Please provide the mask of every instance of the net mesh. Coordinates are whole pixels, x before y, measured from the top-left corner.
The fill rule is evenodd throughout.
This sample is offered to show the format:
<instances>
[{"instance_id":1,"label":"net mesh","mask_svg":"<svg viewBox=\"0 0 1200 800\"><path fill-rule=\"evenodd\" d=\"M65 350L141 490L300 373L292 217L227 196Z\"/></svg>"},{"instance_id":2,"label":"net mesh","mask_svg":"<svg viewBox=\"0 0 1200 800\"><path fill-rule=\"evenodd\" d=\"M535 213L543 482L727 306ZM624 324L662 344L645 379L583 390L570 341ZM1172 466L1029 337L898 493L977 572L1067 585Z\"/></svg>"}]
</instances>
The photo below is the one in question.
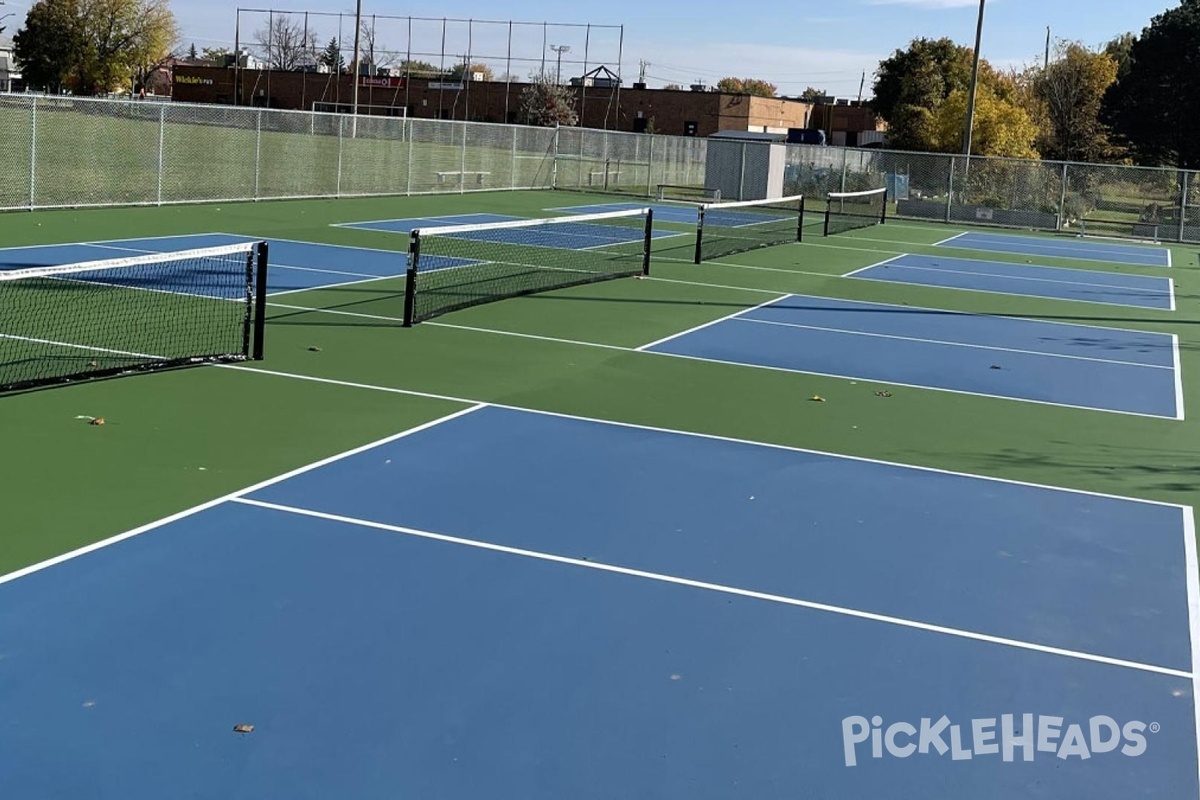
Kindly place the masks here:
<instances>
[{"instance_id":1,"label":"net mesh","mask_svg":"<svg viewBox=\"0 0 1200 800\"><path fill-rule=\"evenodd\" d=\"M843 193L830 193L827 198L824 232L826 236L880 224L885 221L887 188L866 191Z\"/></svg>"},{"instance_id":2,"label":"net mesh","mask_svg":"<svg viewBox=\"0 0 1200 800\"><path fill-rule=\"evenodd\" d=\"M410 325L450 311L506 298L608 279L648 273L652 214L647 208L620 212L475 225L417 229L411 235L406 292L405 324Z\"/></svg>"},{"instance_id":3,"label":"net mesh","mask_svg":"<svg viewBox=\"0 0 1200 800\"><path fill-rule=\"evenodd\" d=\"M257 281L266 262L259 263L257 245L249 244L51 267L0 271L0 392L102 376L211 361L242 360L250 356Z\"/></svg>"},{"instance_id":4,"label":"net mesh","mask_svg":"<svg viewBox=\"0 0 1200 800\"><path fill-rule=\"evenodd\" d=\"M695 257L695 263L760 248L801 241L804 210L804 196L798 195L773 199L701 205L698 217Z\"/></svg>"}]
</instances>

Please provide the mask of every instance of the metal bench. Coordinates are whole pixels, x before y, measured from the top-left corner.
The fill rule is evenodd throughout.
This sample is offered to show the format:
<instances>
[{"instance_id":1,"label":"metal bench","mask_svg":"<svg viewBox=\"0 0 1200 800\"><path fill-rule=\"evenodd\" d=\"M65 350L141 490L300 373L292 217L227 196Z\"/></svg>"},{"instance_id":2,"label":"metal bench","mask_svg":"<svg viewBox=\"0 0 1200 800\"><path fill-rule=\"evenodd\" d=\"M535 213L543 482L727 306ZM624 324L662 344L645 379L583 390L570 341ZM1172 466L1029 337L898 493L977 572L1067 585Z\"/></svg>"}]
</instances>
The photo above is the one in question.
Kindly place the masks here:
<instances>
[{"instance_id":1,"label":"metal bench","mask_svg":"<svg viewBox=\"0 0 1200 800\"><path fill-rule=\"evenodd\" d=\"M464 184L469 176L473 176L475 184L482 186L486 176L490 175L490 172L486 171L456 170L458 171L440 171L436 172L437 180L437 184L444 184L449 177L457 177L458 184Z\"/></svg>"}]
</instances>

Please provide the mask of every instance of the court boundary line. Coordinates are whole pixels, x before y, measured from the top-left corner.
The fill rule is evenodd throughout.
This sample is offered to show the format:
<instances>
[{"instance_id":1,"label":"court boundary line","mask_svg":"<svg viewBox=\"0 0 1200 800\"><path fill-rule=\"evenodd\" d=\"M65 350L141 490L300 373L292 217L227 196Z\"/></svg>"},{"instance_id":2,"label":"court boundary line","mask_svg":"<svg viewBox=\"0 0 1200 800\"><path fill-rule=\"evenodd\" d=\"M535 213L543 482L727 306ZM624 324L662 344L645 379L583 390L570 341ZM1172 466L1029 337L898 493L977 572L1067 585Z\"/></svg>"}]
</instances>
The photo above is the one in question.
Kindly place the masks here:
<instances>
[{"instance_id":1,"label":"court boundary line","mask_svg":"<svg viewBox=\"0 0 1200 800\"><path fill-rule=\"evenodd\" d=\"M468 217L488 216L493 217L505 217L509 222L525 218L501 214L496 214L489 212L466 213L443 215L373 219L367 220L358 220L347 222L328 223L328 227L338 227L351 228L367 224L391 222L406 222L414 220L425 220L458 219ZM388 233L400 233L400 231L388 231L380 229L364 229L368 230L375 230ZM489 223L464 223L468 224L491 224Z\"/></svg>"},{"instance_id":2,"label":"court boundary line","mask_svg":"<svg viewBox=\"0 0 1200 800\"><path fill-rule=\"evenodd\" d=\"M1169 311L1174 312L1177 310L1176 303L1175 282L1174 278L1168 278L1169 290L1169 301L1170 299Z\"/></svg>"},{"instance_id":3,"label":"court boundary line","mask_svg":"<svg viewBox=\"0 0 1200 800\"><path fill-rule=\"evenodd\" d=\"M1078 261L1088 261L1146 268L1172 268L1171 252L1169 246L1159 244L1157 249L1151 246L1138 244L1129 244L1130 248L1139 248L1151 252L1166 253L1166 264L1148 264L1093 256L1045 254L1027 251L1014 251L996 250L996 252L1006 252L1019 255L1039 257L1044 256L1054 258L1063 258ZM1026 237L1020 234L991 231L967 231L960 235L964 236L969 234L987 236L1006 237L1055 245L1045 249L1067 251L1066 247L1056 245L1068 245L1071 240L1051 236L1041 237ZM972 249L983 252L991 252L988 248L968 245L955 245L964 249ZM938 242L933 246L946 246L945 242ZM1129 253L1138 252L1131 249ZM1087 252L1086 245L1083 250Z\"/></svg>"},{"instance_id":4,"label":"court boundary line","mask_svg":"<svg viewBox=\"0 0 1200 800\"><path fill-rule=\"evenodd\" d=\"M287 471L253 484L118 534L16 570L0 576L0 586L90 553L110 546L205 511L245 494L262 489L338 461L423 431L434 426L485 408L488 404L459 402L469 406L380 439L332 455Z\"/></svg>"},{"instance_id":5,"label":"court boundary line","mask_svg":"<svg viewBox=\"0 0 1200 800\"><path fill-rule=\"evenodd\" d=\"M1179 338L1177 334L1171 334L1172 344L1175 398L1177 419L1181 420L1184 419L1184 394L1183 390L1181 356L1180 351Z\"/></svg>"},{"instance_id":6,"label":"court boundary line","mask_svg":"<svg viewBox=\"0 0 1200 800\"><path fill-rule=\"evenodd\" d=\"M733 321L850 335L870 337L974 349L1075 360L1126 366L1166 370L1175 370L1176 366L1140 363L1060 353L1027 350L1023 349L925 338L854 330L769 320L734 317L726 321Z\"/></svg>"},{"instance_id":7,"label":"court boundary line","mask_svg":"<svg viewBox=\"0 0 1200 800\"><path fill-rule=\"evenodd\" d=\"M905 281L894 281L883 278L855 275L852 280L870 281L878 283L948 291L964 291L1014 298L1027 298L1057 302L1079 303L1154 312L1174 312L1174 295L1168 295L1172 305L1167 308L1134 305L1107 301L1091 300L1040 294L1033 294L936 284L912 283ZM939 270L928 270L932 272L944 272ZM907 268L900 265L901 269Z\"/></svg>"},{"instance_id":8,"label":"court boundary line","mask_svg":"<svg viewBox=\"0 0 1200 800\"><path fill-rule=\"evenodd\" d=\"M694 260L662 255L653 255L653 261L659 262L665 261L675 263L697 266L712 265L717 266L794 275L802 275L829 278L842 276L835 273L828 273L744 264L738 264L716 260L704 261L702 265L695 265ZM694 285L717 286L714 284L698 284ZM690 283L686 281L672 281L678 283ZM651 278L656 278L652 274Z\"/></svg>"},{"instance_id":9,"label":"court boundary line","mask_svg":"<svg viewBox=\"0 0 1200 800\"><path fill-rule=\"evenodd\" d=\"M977 474L863 456L825 451L798 446L759 441L703 432L668 428L641 423L613 420L496 402L344 380L300 373L292 373L255 367L245 364L219 364L214 367L270 376L447 401L465 405L490 407L568 419L658 432L682 436L688 436L807 454L917 470L958 477L992 481L1041 489L1066 492L1114 500L1133 502L1190 511L1194 506L1178 503L1119 495L1091 490L1037 483L1010 478ZM524 334L485 329L465 329L516 336L528 336Z\"/></svg>"},{"instance_id":10,"label":"court boundary line","mask_svg":"<svg viewBox=\"0 0 1200 800\"><path fill-rule=\"evenodd\" d=\"M386 276L373 276L360 279L298 288L267 292L266 297L276 297L303 292L317 291L345 287L378 281L404 279L404 273L397 273L396 275Z\"/></svg>"},{"instance_id":11,"label":"court boundary line","mask_svg":"<svg viewBox=\"0 0 1200 800\"><path fill-rule=\"evenodd\" d=\"M1138 329L1120 328L1111 326L1014 316L1010 314L997 314L985 312L937 308L923 305L911 305L868 300L863 300L808 294L793 293L788 294L796 298L824 300L843 303L878 306L945 315L984 317L1017 321L1033 324L1038 324L1067 326L1092 330L1104 330L1143 334L1149 336L1169 337L1175 335L1157 331L1150 331Z\"/></svg>"},{"instance_id":12,"label":"court boundary line","mask_svg":"<svg viewBox=\"0 0 1200 800\"><path fill-rule=\"evenodd\" d=\"M1176 417L1099 407L1077 405L1034 399L969 391L835 373L816 372L794 369L643 349L646 345L636 348L604 343L568 339L521 332L462 325L442 322L421 323L437 327L562 344L660 356L710 363L780 372L865 382L881 385L896 386L1022 403L1032 403L1076 410L1103 412L1161 420L1182 420L1182 406L1177 406ZM330 313L399 322L399 318L388 317L381 315L368 315L302 306L287 306L269 303L273 305L303 312ZM321 380L314 376L275 372L257 368L238 366L244 370L316 380ZM773 299L753 307L749 307L707 324L712 325L771 303ZM346 385L405 393L406 390L345 381ZM1176 380L1181 380L1180 372L1175 370ZM776 294L765 290L749 290L758 292ZM421 395L425 396L442 397L437 395Z\"/></svg>"},{"instance_id":13,"label":"court boundary line","mask_svg":"<svg viewBox=\"0 0 1200 800\"><path fill-rule=\"evenodd\" d=\"M965 230L946 238L933 243L928 246L941 246L947 243L964 236L971 232L970 230Z\"/></svg>"},{"instance_id":14,"label":"court boundary line","mask_svg":"<svg viewBox=\"0 0 1200 800\"><path fill-rule=\"evenodd\" d=\"M905 253L901 253L890 258L838 275L834 275L834 277L851 278L855 276L859 273L871 269L889 264L911 254Z\"/></svg>"},{"instance_id":15,"label":"court boundary line","mask_svg":"<svg viewBox=\"0 0 1200 800\"><path fill-rule=\"evenodd\" d=\"M588 560L421 529L243 497L234 497L228 502L279 512L405 535L417 538L619 575L779 604L900 627L1084 661L1191 680L1197 679L1195 673L1161 666L992 635L815 601L596 561ZM1192 701L1200 707L1200 697Z\"/></svg>"},{"instance_id":16,"label":"court boundary line","mask_svg":"<svg viewBox=\"0 0 1200 800\"><path fill-rule=\"evenodd\" d=\"M685 330L634 348L633 352L643 352L649 348L698 331L730 319L744 313L750 312L791 296L790 294L784 293L773 299L768 300L749 308L744 308L721 317Z\"/></svg>"},{"instance_id":17,"label":"court boundary line","mask_svg":"<svg viewBox=\"0 0 1200 800\"><path fill-rule=\"evenodd\" d=\"M1157 291L1146 287L1124 286L1112 284L1091 282L1087 280L1075 281L1053 278L976 272L966 269L943 269L935 267L910 264L897 264L896 268L948 274L959 274L1001 279L1060 284L1093 288L1135 291ZM1052 265L1010 264L1017 269L1031 267L1053 270L1065 270L1092 275L1120 275L1125 273L1098 271L1051 266ZM887 261L872 265L866 269L884 265L905 257L928 258L920 254L905 253ZM1144 277L1149 279L1170 282L1171 278L1164 276L1138 276L1133 277ZM1009 266L1009 262L990 262ZM957 261L958 259L950 258L945 261ZM978 263L990 263L985 260ZM1159 295L1167 292L1158 291Z\"/></svg>"},{"instance_id":18,"label":"court boundary line","mask_svg":"<svg viewBox=\"0 0 1200 800\"><path fill-rule=\"evenodd\" d=\"M1196 672L1200 664L1200 559L1197 554L1196 531L1194 511L1184 509L1183 514L1183 524L1186 579L1188 602L1188 615L1191 638L1192 660L1192 684L1197 738L1196 742L1198 758L1197 765L1200 770L1200 673Z\"/></svg>"},{"instance_id":19,"label":"court boundary line","mask_svg":"<svg viewBox=\"0 0 1200 800\"><path fill-rule=\"evenodd\" d=\"M1110 413L1159 420L1183 420L1182 416L1171 416L1100 407L1076 405L1029 398L1025 398L932 386L837 373L816 372L803 370L673 353L651 351L658 355L737 367L745 367L792 374L809 375L816 377L825 377L891 386L896 386L1014 402L1036 404L1082 411Z\"/></svg>"}]
</instances>

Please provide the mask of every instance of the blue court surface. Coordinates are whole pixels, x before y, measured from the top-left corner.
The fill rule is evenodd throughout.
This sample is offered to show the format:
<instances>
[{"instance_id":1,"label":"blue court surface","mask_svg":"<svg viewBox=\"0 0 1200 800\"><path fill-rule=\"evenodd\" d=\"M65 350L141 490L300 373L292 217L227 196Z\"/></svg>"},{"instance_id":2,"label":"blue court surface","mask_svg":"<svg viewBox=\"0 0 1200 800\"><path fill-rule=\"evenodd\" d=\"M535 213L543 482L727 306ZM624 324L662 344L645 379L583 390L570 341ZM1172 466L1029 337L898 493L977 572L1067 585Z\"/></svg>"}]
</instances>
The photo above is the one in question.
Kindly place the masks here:
<instances>
[{"instance_id":1,"label":"blue court surface","mask_svg":"<svg viewBox=\"0 0 1200 800\"><path fill-rule=\"evenodd\" d=\"M577 250L591 249L642 241L645 232L639 223L620 226L598 223L583 222L579 223L562 223L544 227L504 228L455 233L454 238L480 241ZM491 214L465 214L440 217L427 217L340 223L340 227L408 234L415 229L459 225L470 225L516 221L523 218ZM675 232L654 230L652 235L655 239L679 235ZM608 211L625 210L622 208L607 208ZM645 205L633 205L629 208L643 208Z\"/></svg>"},{"instance_id":2,"label":"blue court surface","mask_svg":"<svg viewBox=\"0 0 1200 800\"><path fill-rule=\"evenodd\" d=\"M1194 655L1195 549L1192 509L748 443L490 406L479 406L207 504L59 563L0 580L0 783L11 797L268 797L307 798L625 798L965 798L969 799L1199 797Z\"/></svg>"},{"instance_id":3,"label":"blue court surface","mask_svg":"<svg viewBox=\"0 0 1200 800\"><path fill-rule=\"evenodd\" d=\"M1056 238L985 232L966 232L935 243L939 246L1037 256L1045 256L1142 266L1171 267L1171 256L1169 248L1144 245L1103 242L1079 238Z\"/></svg>"},{"instance_id":4,"label":"blue court surface","mask_svg":"<svg viewBox=\"0 0 1200 800\"><path fill-rule=\"evenodd\" d=\"M847 274L845 277L938 287L1165 310L1175 310L1173 284L1170 278L976 260L906 254Z\"/></svg>"},{"instance_id":5,"label":"blue court surface","mask_svg":"<svg viewBox=\"0 0 1200 800\"><path fill-rule=\"evenodd\" d=\"M789 295L638 348L643 351L722 362L1031 401L1088 409L1183 419L1183 407L1177 336L1173 335L805 296Z\"/></svg>"},{"instance_id":6,"label":"blue court surface","mask_svg":"<svg viewBox=\"0 0 1200 800\"><path fill-rule=\"evenodd\" d=\"M273 239L268 241L268 295L278 295L296 291L337 286L404 275L407 254L400 252ZM259 241L252 237L217 233L11 248L0 249L0 270L55 266L93 261L126 258ZM225 280L217 283L204 274L205 266L193 267L183 264L157 272L149 282L137 272L123 277L120 273L83 273L80 279L152 290L238 299L245 291Z\"/></svg>"}]
</instances>

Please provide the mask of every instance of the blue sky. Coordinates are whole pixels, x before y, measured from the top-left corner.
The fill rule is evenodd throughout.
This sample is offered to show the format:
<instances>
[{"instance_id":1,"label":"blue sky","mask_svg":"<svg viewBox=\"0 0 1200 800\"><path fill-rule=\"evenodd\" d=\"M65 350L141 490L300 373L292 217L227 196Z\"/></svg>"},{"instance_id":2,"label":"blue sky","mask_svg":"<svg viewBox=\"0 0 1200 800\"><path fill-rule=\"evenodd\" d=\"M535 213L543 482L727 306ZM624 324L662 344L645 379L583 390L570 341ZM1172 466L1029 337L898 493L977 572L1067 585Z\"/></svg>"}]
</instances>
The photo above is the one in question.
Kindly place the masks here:
<instances>
[{"instance_id":1,"label":"blue sky","mask_svg":"<svg viewBox=\"0 0 1200 800\"><path fill-rule=\"evenodd\" d=\"M621 0L587 4L548 3L531 0L452 0L420 5L394 0L361 0L364 18L375 15L377 48L404 56L411 46L406 15L437 17L440 21L413 23L411 49L415 57L438 64L442 50L442 17L624 26L623 42L616 27L550 27L544 33L540 25L515 27L511 61L507 61L507 25L446 23L446 60L451 63L468 50L488 62L498 76L507 69L521 79L540 66L543 53L553 68L555 55L547 45L570 47L563 54L563 77L580 73L601 64L621 73L627 84L637 79L643 59L648 85L711 83L726 75L763 78L777 85L782 94L796 94L811 85L841 96L856 97L865 71L867 96L877 62L916 37L949 37L968 46L973 42L979 0L848 0L814 3L797 0L756 0L746 4L697 0L659 0L655 3ZM1097 45L1125 31L1139 32L1153 16L1179 4L1176 0L993 0L987 3L982 53L994 65L1005 67L1040 61L1048 26L1052 36ZM232 46L239 16L243 45L266 23L267 15L236 10L245 0L170 0L182 32L183 47L194 42L198 48ZM347 50L352 46L354 5L303 0L264 2L248 5L309 14L309 24L323 44L338 35L339 11ZM0 13L18 12L4 23L12 34L32 0L9 0Z\"/></svg>"}]
</instances>

